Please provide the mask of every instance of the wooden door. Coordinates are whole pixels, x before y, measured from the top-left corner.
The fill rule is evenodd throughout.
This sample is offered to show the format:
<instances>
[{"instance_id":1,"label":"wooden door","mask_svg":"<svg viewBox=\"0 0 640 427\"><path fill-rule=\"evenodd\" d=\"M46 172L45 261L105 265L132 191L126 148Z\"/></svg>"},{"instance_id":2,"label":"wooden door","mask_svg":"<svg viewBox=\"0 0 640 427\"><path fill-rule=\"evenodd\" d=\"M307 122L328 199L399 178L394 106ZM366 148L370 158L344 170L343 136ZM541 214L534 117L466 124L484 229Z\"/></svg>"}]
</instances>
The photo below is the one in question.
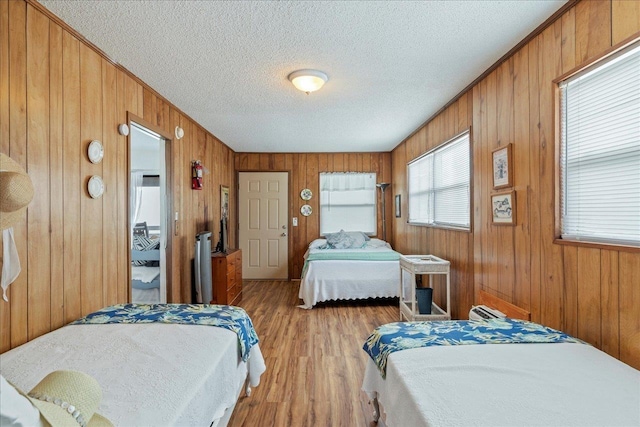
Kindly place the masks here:
<instances>
[{"instance_id":1,"label":"wooden door","mask_svg":"<svg viewBox=\"0 0 640 427\"><path fill-rule=\"evenodd\" d=\"M288 280L288 172L239 172L239 245L242 252L242 273L244 279L261 279Z\"/></svg>"}]
</instances>

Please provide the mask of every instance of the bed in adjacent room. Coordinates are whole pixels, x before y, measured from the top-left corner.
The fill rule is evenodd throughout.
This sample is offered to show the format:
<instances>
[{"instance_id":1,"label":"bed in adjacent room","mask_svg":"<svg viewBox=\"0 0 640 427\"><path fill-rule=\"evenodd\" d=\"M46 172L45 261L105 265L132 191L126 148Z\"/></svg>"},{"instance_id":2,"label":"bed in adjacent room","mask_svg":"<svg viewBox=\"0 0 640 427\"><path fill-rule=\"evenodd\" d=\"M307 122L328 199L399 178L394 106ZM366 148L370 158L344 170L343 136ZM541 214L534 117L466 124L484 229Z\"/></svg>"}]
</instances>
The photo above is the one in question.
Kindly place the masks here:
<instances>
[{"instance_id":1,"label":"bed in adjacent room","mask_svg":"<svg viewBox=\"0 0 640 427\"><path fill-rule=\"evenodd\" d=\"M640 372L588 344L555 330L534 323L506 318L482 321L401 322L384 325L374 331L364 346L370 357L367 365L362 388L375 409L374 418L380 417L379 424L389 426L490 425L524 425L569 426L603 425L640 426Z\"/></svg>"},{"instance_id":2,"label":"bed in adjacent room","mask_svg":"<svg viewBox=\"0 0 640 427\"><path fill-rule=\"evenodd\" d=\"M144 305L127 304L107 308L86 317L77 322L49 333L0 355L0 374L20 389L29 390L50 372L65 369L85 372L95 378L101 386L103 394L99 412L117 426L185 425L220 426L226 425L239 395L250 386L257 386L265 369L264 362L251 321L244 311L238 307L169 304L165 305Z\"/></svg>"},{"instance_id":3,"label":"bed in adjacent room","mask_svg":"<svg viewBox=\"0 0 640 427\"><path fill-rule=\"evenodd\" d=\"M162 302L160 291L161 287L160 266L160 251L159 246L161 242L157 239L150 239L145 235L133 234L133 248L131 252L131 271L132 303L145 303L149 304Z\"/></svg>"},{"instance_id":4,"label":"bed in adjacent room","mask_svg":"<svg viewBox=\"0 0 640 427\"><path fill-rule=\"evenodd\" d=\"M374 298L397 297L399 293L400 270L399 265L399 253L393 251L387 242L367 237L363 232L342 232L329 235L325 238L312 241L306 253L299 293L299 297L305 303L299 307L310 309L319 302L334 300L348 300Z\"/></svg>"}]
</instances>

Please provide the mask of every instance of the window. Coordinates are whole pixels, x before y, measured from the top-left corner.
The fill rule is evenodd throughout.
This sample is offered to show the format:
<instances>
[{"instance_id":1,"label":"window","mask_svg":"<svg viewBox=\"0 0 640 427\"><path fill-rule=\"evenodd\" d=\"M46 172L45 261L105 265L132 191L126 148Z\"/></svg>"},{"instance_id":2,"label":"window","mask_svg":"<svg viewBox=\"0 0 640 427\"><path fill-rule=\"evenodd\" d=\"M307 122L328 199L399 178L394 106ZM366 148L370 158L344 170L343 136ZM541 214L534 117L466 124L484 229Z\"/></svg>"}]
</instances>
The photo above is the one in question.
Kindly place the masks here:
<instances>
[{"instance_id":1,"label":"window","mask_svg":"<svg viewBox=\"0 0 640 427\"><path fill-rule=\"evenodd\" d=\"M561 237L565 239L636 246L640 246L640 41L630 46L559 83L560 105L560 227Z\"/></svg>"},{"instance_id":2,"label":"window","mask_svg":"<svg viewBox=\"0 0 640 427\"><path fill-rule=\"evenodd\" d=\"M146 222L149 229L150 234L160 234L160 177L145 175L142 179L142 187L140 191L142 194L142 200L140 204L140 212L137 216Z\"/></svg>"},{"instance_id":3,"label":"window","mask_svg":"<svg viewBox=\"0 0 640 427\"><path fill-rule=\"evenodd\" d=\"M469 132L467 131L408 164L408 185L409 223L419 225L426 225L466 229L470 229L470 151Z\"/></svg>"},{"instance_id":4,"label":"window","mask_svg":"<svg viewBox=\"0 0 640 427\"><path fill-rule=\"evenodd\" d=\"M377 232L376 209L376 173L320 173L320 234L324 235L328 233L339 232L342 228L346 231L361 231L372 236Z\"/></svg>"}]
</instances>

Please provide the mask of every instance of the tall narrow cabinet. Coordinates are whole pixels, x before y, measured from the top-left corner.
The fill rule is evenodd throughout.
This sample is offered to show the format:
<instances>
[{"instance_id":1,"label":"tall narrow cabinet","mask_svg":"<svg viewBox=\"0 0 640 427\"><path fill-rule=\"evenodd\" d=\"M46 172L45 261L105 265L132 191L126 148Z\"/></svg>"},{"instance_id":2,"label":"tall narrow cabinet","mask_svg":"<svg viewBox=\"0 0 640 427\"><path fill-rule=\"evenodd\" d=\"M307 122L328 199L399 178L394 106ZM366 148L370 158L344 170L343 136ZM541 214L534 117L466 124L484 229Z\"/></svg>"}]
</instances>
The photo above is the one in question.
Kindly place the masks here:
<instances>
[{"instance_id":1,"label":"tall narrow cabinet","mask_svg":"<svg viewBox=\"0 0 640 427\"><path fill-rule=\"evenodd\" d=\"M237 250L231 250L227 253L213 253L211 258L212 260L212 275L213 297L212 304L231 305L236 305L242 300L242 255L241 250Z\"/></svg>"}]
</instances>

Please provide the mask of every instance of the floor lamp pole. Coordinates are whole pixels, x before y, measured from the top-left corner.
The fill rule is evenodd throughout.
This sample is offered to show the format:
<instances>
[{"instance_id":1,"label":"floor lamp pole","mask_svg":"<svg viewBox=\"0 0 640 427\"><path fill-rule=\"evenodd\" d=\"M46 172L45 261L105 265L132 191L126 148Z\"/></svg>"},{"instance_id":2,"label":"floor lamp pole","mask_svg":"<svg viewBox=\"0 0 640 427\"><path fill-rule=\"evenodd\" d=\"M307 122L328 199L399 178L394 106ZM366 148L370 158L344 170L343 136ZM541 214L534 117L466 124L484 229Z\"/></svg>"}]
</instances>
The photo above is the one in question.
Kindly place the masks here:
<instances>
[{"instance_id":1,"label":"floor lamp pole","mask_svg":"<svg viewBox=\"0 0 640 427\"><path fill-rule=\"evenodd\" d=\"M381 184L376 184L376 187L380 188L382 193L382 205L383 213L382 211L383 221L383 240L386 241L386 206L385 189L391 184L389 183L379 183Z\"/></svg>"}]
</instances>

